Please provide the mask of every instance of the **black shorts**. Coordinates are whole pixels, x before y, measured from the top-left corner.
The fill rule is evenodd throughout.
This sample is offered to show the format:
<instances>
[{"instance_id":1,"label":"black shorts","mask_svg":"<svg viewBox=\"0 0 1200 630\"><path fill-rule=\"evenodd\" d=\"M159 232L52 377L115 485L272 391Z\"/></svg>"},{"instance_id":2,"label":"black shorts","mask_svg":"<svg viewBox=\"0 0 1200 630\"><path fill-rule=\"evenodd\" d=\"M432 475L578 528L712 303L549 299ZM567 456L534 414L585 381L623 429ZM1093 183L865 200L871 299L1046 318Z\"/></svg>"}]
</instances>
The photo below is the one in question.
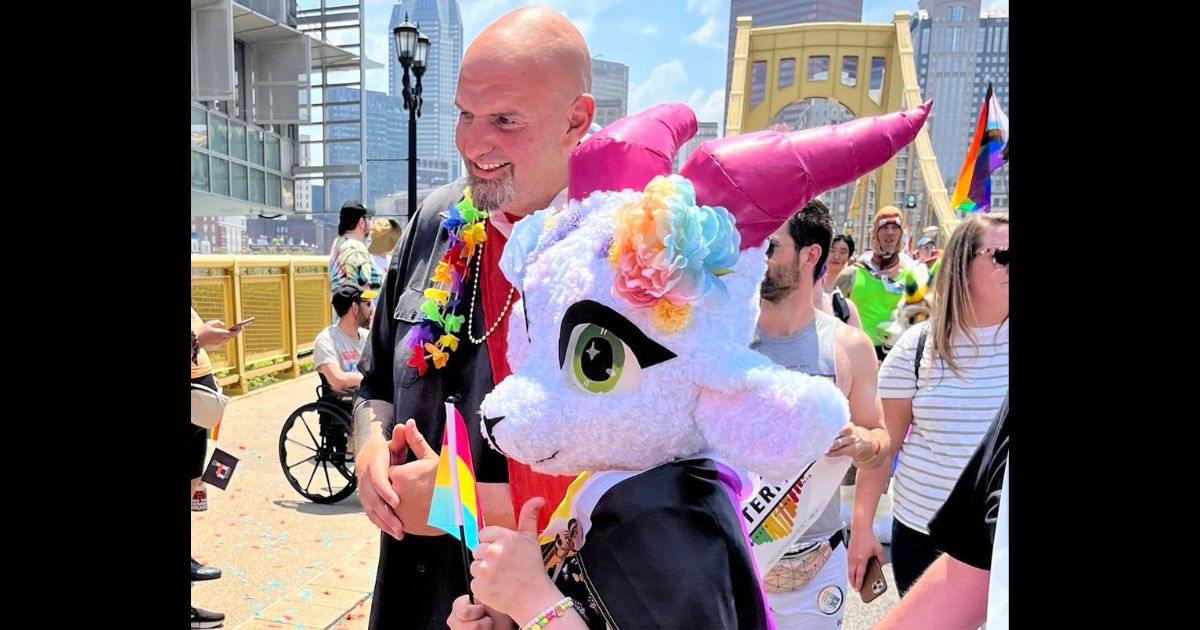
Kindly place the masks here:
<instances>
[{"instance_id":1,"label":"black shorts","mask_svg":"<svg viewBox=\"0 0 1200 630\"><path fill-rule=\"evenodd\" d=\"M203 475L205 464L205 458L207 450L207 429L193 424L189 423L189 429L191 433L189 440L191 475L190 479L198 479ZM192 383L201 384L216 390L217 386L215 378L210 374L205 376L191 379Z\"/></svg>"}]
</instances>

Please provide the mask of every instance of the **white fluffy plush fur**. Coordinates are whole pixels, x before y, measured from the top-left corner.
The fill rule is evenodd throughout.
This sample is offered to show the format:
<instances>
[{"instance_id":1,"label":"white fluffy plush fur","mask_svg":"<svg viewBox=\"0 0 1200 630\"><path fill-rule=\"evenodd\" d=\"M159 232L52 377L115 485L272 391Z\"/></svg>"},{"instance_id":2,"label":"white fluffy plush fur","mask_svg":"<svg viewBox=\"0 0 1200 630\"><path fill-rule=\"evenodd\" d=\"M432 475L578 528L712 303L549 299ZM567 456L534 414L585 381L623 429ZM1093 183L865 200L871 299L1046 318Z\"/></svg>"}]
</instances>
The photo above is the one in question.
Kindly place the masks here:
<instances>
[{"instance_id":1,"label":"white fluffy plush fur","mask_svg":"<svg viewBox=\"0 0 1200 630\"><path fill-rule=\"evenodd\" d=\"M693 306L690 324L675 333L663 333L651 323L651 309L634 307L612 293L614 270L605 253L614 232L613 213L620 203L634 199L641 193L628 192L595 193L581 203L572 200L566 211L583 211L578 227L540 254L526 256L523 278L515 278L526 303L515 305L509 327L509 361L514 372L485 397L481 410L486 418L503 418L490 432L500 450L546 474L575 474L585 470L643 470L712 448L733 463L780 481L823 454L850 416L845 398L830 381L783 369L749 347L759 312L759 286L766 269L765 245L743 251L731 274L722 276L730 299L718 305L711 298ZM590 393L568 385L557 358L561 320L571 304L590 299L612 308L678 357L641 370L638 389L621 393Z\"/></svg>"}]
</instances>

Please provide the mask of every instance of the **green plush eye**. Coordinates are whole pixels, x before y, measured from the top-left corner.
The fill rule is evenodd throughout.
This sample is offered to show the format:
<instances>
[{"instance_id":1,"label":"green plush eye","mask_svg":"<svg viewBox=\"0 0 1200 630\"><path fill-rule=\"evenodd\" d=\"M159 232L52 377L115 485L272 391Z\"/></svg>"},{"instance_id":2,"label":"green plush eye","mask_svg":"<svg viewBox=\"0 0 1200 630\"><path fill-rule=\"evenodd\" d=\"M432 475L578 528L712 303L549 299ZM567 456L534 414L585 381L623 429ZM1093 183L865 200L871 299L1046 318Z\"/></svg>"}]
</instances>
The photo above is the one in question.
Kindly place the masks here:
<instances>
[{"instance_id":1,"label":"green plush eye","mask_svg":"<svg viewBox=\"0 0 1200 630\"><path fill-rule=\"evenodd\" d=\"M568 348L569 361L563 366L567 383L591 393L613 393L636 389L640 378L640 367L635 356L615 333L596 324L579 324L572 333Z\"/></svg>"}]
</instances>

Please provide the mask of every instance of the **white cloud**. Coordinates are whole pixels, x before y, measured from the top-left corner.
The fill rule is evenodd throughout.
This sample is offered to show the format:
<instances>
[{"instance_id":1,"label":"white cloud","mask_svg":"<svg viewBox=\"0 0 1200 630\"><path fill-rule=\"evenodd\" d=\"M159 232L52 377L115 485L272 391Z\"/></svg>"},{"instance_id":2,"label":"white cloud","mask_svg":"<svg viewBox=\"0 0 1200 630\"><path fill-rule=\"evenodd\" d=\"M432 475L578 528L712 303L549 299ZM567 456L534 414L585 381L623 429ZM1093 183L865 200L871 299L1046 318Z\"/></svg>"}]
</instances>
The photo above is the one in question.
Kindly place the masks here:
<instances>
[{"instance_id":1,"label":"white cloud","mask_svg":"<svg viewBox=\"0 0 1200 630\"><path fill-rule=\"evenodd\" d=\"M644 82L631 86L628 112L633 113L641 111L651 106L668 102L683 102L692 108L700 122L717 122L723 125L724 99L725 92L723 88L708 92L701 88L689 89L688 76L681 61L676 59L655 67Z\"/></svg>"},{"instance_id":2,"label":"white cloud","mask_svg":"<svg viewBox=\"0 0 1200 630\"><path fill-rule=\"evenodd\" d=\"M707 15L709 16L716 15L723 6L728 6L728 2L724 0L688 0L686 9L690 12L698 12L702 15Z\"/></svg>"},{"instance_id":3,"label":"white cloud","mask_svg":"<svg viewBox=\"0 0 1200 630\"><path fill-rule=\"evenodd\" d=\"M714 90L706 95L702 88L696 88L686 102L696 114L698 122L717 122L723 127L723 118L725 103L725 89Z\"/></svg>"},{"instance_id":4,"label":"white cloud","mask_svg":"<svg viewBox=\"0 0 1200 630\"><path fill-rule=\"evenodd\" d=\"M681 60L675 59L655 67L645 82L631 86L628 112L634 113L642 110L650 106L670 101L685 100L687 75Z\"/></svg>"},{"instance_id":5,"label":"white cloud","mask_svg":"<svg viewBox=\"0 0 1200 630\"><path fill-rule=\"evenodd\" d=\"M571 21L585 38L592 33L592 23L595 16L591 15L584 17L567 15Z\"/></svg>"},{"instance_id":6,"label":"white cloud","mask_svg":"<svg viewBox=\"0 0 1200 630\"><path fill-rule=\"evenodd\" d=\"M566 15L585 37L591 33L597 16L625 0L544 0L538 4L546 5Z\"/></svg>"},{"instance_id":7,"label":"white cloud","mask_svg":"<svg viewBox=\"0 0 1200 630\"><path fill-rule=\"evenodd\" d=\"M716 18L711 15L702 26L696 31L689 35L686 39L695 44L702 46L720 49L724 49L727 45L725 33L719 30Z\"/></svg>"},{"instance_id":8,"label":"white cloud","mask_svg":"<svg viewBox=\"0 0 1200 630\"><path fill-rule=\"evenodd\" d=\"M650 25L646 26L640 30L640 34L645 36L649 36L656 35L660 33L659 29L654 26Z\"/></svg>"}]
</instances>

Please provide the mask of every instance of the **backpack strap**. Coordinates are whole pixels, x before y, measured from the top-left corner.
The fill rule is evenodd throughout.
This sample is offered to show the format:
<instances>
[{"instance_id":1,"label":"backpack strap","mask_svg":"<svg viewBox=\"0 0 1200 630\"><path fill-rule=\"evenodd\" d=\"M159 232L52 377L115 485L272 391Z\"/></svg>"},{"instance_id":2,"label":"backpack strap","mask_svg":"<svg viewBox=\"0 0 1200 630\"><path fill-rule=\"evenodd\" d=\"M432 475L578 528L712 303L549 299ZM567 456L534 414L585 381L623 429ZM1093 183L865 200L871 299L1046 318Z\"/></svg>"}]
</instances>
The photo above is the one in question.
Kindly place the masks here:
<instances>
[{"instance_id":1,"label":"backpack strap","mask_svg":"<svg viewBox=\"0 0 1200 630\"><path fill-rule=\"evenodd\" d=\"M917 343L914 364L914 375L918 382L919 380L919 370L924 351L929 330L928 323L922 327Z\"/></svg>"},{"instance_id":2,"label":"backpack strap","mask_svg":"<svg viewBox=\"0 0 1200 630\"><path fill-rule=\"evenodd\" d=\"M845 324L850 319L851 313L845 297L841 293L839 290L835 289L831 296L832 307L835 315Z\"/></svg>"}]
</instances>

